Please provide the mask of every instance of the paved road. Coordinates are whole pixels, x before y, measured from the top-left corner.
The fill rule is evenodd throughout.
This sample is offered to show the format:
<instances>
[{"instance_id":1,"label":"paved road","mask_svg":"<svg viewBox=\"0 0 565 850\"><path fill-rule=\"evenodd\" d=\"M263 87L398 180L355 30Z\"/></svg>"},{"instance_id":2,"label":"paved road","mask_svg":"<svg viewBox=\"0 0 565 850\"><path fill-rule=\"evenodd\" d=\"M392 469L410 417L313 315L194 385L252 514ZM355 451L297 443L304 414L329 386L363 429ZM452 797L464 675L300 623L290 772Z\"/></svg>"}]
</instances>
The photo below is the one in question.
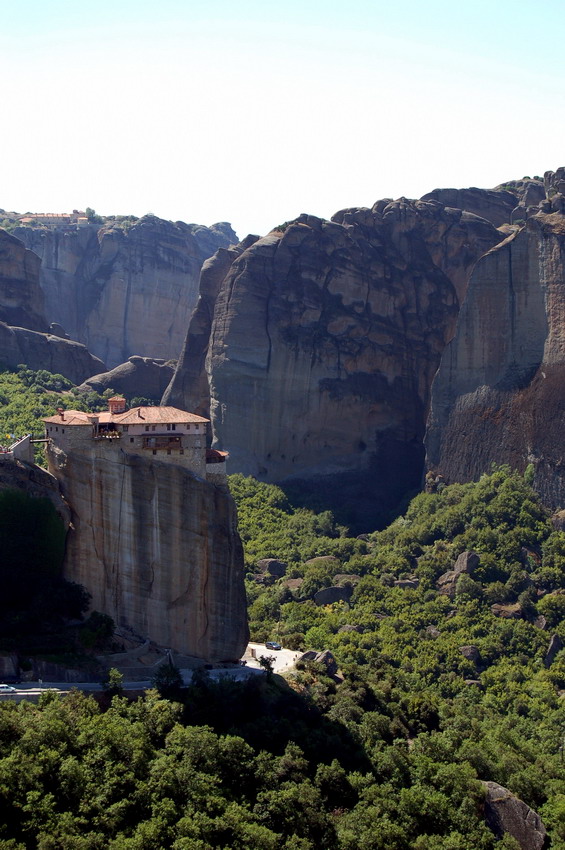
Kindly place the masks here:
<instances>
[{"instance_id":1,"label":"paved road","mask_svg":"<svg viewBox=\"0 0 565 850\"><path fill-rule=\"evenodd\" d=\"M243 659L246 663L240 666L214 668L208 671L210 677L216 680L224 676L239 680L243 680L251 676L264 673L258 659L263 655L274 659L273 669L275 673L280 673L290 670L302 653L283 648L279 650L268 650L264 644L249 643ZM73 688L86 692L99 691L104 689L100 683L34 682L26 682L18 685L15 692L0 694L0 702L11 699L18 701L27 698L36 701L42 693L49 690L66 693ZM148 680L132 682L124 682L123 686L124 690L144 690L150 688L152 683ZM191 672L182 670L185 685L190 683Z\"/></svg>"}]
</instances>

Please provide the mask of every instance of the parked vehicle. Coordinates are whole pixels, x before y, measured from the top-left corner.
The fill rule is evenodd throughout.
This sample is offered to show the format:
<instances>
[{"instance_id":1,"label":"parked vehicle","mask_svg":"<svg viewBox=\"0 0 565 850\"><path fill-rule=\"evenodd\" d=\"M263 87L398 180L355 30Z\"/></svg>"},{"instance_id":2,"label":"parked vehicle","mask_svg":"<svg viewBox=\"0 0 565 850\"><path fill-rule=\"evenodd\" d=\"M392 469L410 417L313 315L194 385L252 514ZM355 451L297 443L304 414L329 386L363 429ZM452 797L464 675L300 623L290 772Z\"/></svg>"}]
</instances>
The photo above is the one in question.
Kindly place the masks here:
<instances>
[{"instance_id":1,"label":"parked vehicle","mask_svg":"<svg viewBox=\"0 0 565 850\"><path fill-rule=\"evenodd\" d=\"M14 693L16 692L16 688L6 684L0 684L0 694L7 693Z\"/></svg>"},{"instance_id":2,"label":"parked vehicle","mask_svg":"<svg viewBox=\"0 0 565 850\"><path fill-rule=\"evenodd\" d=\"M267 641L265 645L267 649L277 650L281 650L282 648L281 644L277 642L271 641Z\"/></svg>"}]
</instances>

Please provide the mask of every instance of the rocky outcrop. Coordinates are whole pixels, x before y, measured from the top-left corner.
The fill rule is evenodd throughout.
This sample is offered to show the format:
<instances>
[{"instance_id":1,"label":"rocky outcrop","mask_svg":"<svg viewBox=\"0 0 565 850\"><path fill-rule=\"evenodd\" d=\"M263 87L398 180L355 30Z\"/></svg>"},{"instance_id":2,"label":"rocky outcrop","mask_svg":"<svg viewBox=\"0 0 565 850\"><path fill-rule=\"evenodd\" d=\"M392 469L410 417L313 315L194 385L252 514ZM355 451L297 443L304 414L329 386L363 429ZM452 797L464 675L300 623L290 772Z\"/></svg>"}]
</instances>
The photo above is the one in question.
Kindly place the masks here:
<instances>
[{"instance_id":1,"label":"rocky outcrop","mask_svg":"<svg viewBox=\"0 0 565 850\"><path fill-rule=\"evenodd\" d=\"M236 527L235 507L227 488L208 483L179 466L152 461L108 446L101 442L84 451L73 450L66 453L53 445L48 449L49 467L59 480L64 495L72 507L72 529L68 535L64 569L66 578L84 585L92 595L92 607L111 616L117 625L185 655L208 661L236 660L242 656L248 637L245 603L243 553Z\"/></svg>"},{"instance_id":2,"label":"rocky outcrop","mask_svg":"<svg viewBox=\"0 0 565 850\"><path fill-rule=\"evenodd\" d=\"M31 251L26 249L22 242L2 229L0 229L0 322L39 331L48 331L48 325L44 313L44 300L43 293L39 285L39 258Z\"/></svg>"},{"instance_id":3,"label":"rocky outcrop","mask_svg":"<svg viewBox=\"0 0 565 850\"><path fill-rule=\"evenodd\" d=\"M559 212L539 213L528 218L526 224L485 255L476 265L459 318L455 337L446 349L433 388L431 410L426 441L428 467L443 474L447 482L473 480L490 469L493 462L506 464L523 471L529 463L533 465L535 486L545 504L556 509L565 506L565 470L561 448L565 399L565 296L563 290L563 270L565 266L565 215Z\"/></svg>"},{"instance_id":4,"label":"rocky outcrop","mask_svg":"<svg viewBox=\"0 0 565 850\"><path fill-rule=\"evenodd\" d=\"M522 850L543 850L547 845L547 831L540 816L525 803L505 788L497 783L490 781L484 781L483 785L485 789L485 819L489 827L499 839L508 834L515 839Z\"/></svg>"},{"instance_id":5,"label":"rocky outcrop","mask_svg":"<svg viewBox=\"0 0 565 850\"><path fill-rule=\"evenodd\" d=\"M0 322L0 368L15 369L20 364L26 364L30 369L37 370L44 369L53 373L62 375L78 385L88 377L105 369L104 363L90 353L84 345L52 335L29 330L18 327L12 327Z\"/></svg>"},{"instance_id":6,"label":"rocky outcrop","mask_svg":"<svg viewBox=\"0 0 565 850\"><path fill-rule=\"evenodd\" d=\"M71 512L69 506L61 494L57 479L47 471L36 465L23 463L18 460L4 459L0 463L0 490L19 490L24 492L32 498L47 499L51 502L66 528L71 524Z\"/></svg>"},{"instance_id":7,"label":"rocky outcrop","mask_svg":"<svg viewBox=\"0 0 565 850\"><path fill-rule=\"evenodd\" d=\"M535 207L545 198L546 194L544 183L541 178L525 178L521 180L513 180L492 189L482 189L474 187L465 189L436 189L422 197L422 200L437 200L446 206L458 208L480 216L491 222L496 228L521 218L525 219L528 214L528 208Z\"/></svg>"},{"instance_id":8,"label":"rocky outcrop","mask_svg":"<svg viewBox=\"0 0 565 850\"><path fill-rule=\"evenodd\" d=\"M124 362L133 354L168 360L177 357L183 345L189 319L197 299L199 274L203 261L221 247L238 240L228 223L220 223L208 228L198 225L168 222L149 214L136 221L114 221L101 226L90 225L80 229L67 228L19 227L15 232L41 259L41 285L45 294L45 311L49 322L59 323L72 338L80 341L111 367Z\"/></svg>"},{"instance_id":9,"label":"rocky outcrop","mask_svg":"<svg viewBox=\"0 0 565 850\"><path fill-rule=\"evenodd\" d=\"M330 222L306 215L250 245L220 253L202 271L201 299L191 322L183 356L164 402L211 415L215 443L230 446L230 469L271 481L294 481L303 491L309 487L354 507L348 518L373 527L408 490L419 487L423 460L422 440L432 378L446 342L450 339L470 272L478 257L503 238L486 220L437 203L403 200L378 202L373 209L342 210Z\"/></svg>"},{"instance_id":10,"label":"rocky outcrop","mask_svg":"<svg viewBox=\"0 0 565 850\"><path fill-rule=\"evenodd\" d=\"M147 398L158 402L161 398L171 380L174 373L174 363L137 356L132 356L124 363L107 372L95 375L79 386L80 390L102 393L107 389L111 389L118 393L122 394L128 399L135 397Z\"/></svg>"},{"instance_id":11,"label":"rocky outcrop","mask_svg":"<svg viewBox=\"0 0 565 850\"><path fill-rule=\"evenodd\" d=\"M446 206L465 210L488 220L496 227L511 221L512 211L517 205L518 199L516 193L503 189L482 189L473 187L466 189L456 189L452 188L436 189L424 195L421 200L435 200Z\"/></svg>"},{"instance_id":12,"label":"rocky outcrop","mask_svg":"<svg viewBox=\"0 0 565 850\"><path fill-rule=\"evenodd\" d=\"M440 576L437 581L437 588L440 593L449 596L449 598L454 599L457 591L457 583L460 577L465 574L470 575L479 564L479 557L474 551L465 551L459 555L452 569L447 571Z\"/></svg>"}]
</instances>

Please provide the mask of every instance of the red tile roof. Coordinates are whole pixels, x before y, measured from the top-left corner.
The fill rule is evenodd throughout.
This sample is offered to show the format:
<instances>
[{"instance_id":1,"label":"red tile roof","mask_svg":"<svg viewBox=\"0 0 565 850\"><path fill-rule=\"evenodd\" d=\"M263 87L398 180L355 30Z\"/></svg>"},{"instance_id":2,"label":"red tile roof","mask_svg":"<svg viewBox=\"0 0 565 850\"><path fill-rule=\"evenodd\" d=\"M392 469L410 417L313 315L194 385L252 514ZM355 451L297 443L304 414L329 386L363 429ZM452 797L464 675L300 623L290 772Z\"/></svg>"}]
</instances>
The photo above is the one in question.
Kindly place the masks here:
<instances>
[{"instance_id":1,"label":"red tile roof","mask_svg":"<svg viewBox=\"0 0 565 850\"><path fill-rule=\"evenodd\" d=\"M104 411L100 413L94 413L72 410L66 410L53 416L44 418L44 422L52 424L79 425L89 425L93 423L93 418L97 417L100 424L106 424L113 423L126 425L135 424L141 424L145 425L154 424L191 423L207 423L209 419L169 406L159 407L137 407L118 414L113 414L108 411Z\"/></svg>"}]
</instances>

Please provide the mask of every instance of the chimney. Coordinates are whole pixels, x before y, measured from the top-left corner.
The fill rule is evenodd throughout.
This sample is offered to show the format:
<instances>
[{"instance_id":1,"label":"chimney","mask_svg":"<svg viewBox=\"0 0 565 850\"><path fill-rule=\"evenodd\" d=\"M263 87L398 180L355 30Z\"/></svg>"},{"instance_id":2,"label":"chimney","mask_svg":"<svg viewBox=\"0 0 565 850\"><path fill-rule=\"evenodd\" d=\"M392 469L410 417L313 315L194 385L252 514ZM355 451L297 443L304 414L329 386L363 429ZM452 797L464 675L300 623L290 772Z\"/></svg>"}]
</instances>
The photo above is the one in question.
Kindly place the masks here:
<instances>
[{"instance_id":1,"label":"chimney","mask_svg":"<svg viewBox=\"0 0 565 850\"><path fill-rule=\"evenodd\" d=\"M64 409L60 407L57 408L57 412L60 416L62 421L63 420L64 422Z\"/></svg>"}]
</instances>

